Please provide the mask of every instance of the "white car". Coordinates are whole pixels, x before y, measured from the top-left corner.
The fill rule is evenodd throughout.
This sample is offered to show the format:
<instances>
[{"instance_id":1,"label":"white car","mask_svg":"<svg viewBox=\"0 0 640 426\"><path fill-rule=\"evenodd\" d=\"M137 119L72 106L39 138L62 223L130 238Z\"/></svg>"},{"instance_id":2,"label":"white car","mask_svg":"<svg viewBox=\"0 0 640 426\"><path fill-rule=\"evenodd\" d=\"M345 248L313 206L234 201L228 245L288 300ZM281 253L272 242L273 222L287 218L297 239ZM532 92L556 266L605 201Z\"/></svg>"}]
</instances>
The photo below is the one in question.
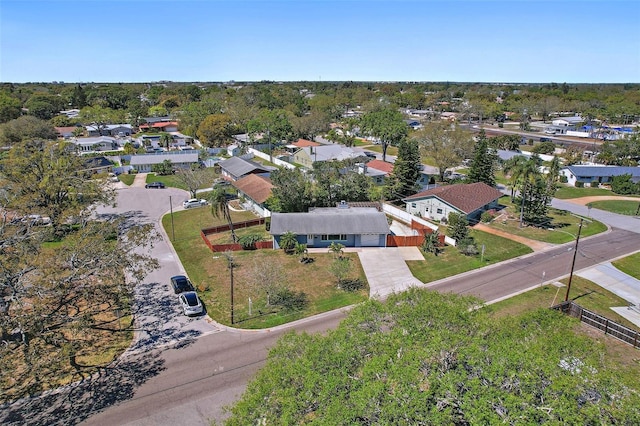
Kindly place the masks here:
<instances>
[{"instance_id":1,"label":"white car","mask_svg":"<svg viewBox=\"0 0 640 426\"><path fill-rule=\"evenodd\" d=\"M207 201L203 199L189 199L183 202L183 207L186 209L194 207L199 207L207 205Z\"/></svg>"},{"instance_id":2,"label":"white car","mask_svg":"<svg viewBox=\"0 0 640 426\"><path fill-rule=\"evenodd\" d=\"M201 302L195 291L188 291L180 294L179 298L184 314L188 316L194 315L198 315L202 314L204 310Z\"/></svg>"}]
</instances>

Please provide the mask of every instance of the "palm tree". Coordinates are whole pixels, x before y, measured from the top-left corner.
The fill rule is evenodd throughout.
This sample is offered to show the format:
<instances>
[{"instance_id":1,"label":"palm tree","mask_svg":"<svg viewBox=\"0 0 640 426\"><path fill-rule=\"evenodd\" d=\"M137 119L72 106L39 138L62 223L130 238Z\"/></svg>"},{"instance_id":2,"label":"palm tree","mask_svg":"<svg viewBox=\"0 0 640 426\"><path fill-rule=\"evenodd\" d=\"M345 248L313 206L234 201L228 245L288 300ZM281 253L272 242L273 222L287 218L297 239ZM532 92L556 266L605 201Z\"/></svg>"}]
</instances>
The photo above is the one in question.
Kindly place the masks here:
<instances>
[{"instance_id":1,"label":"palm tree","mask_svg":"<svg viewBox=\"0 0 640 426\"><path fill-rule=\"evenodd\" d=\"M159 140L162 145L168 150L169 150L169 146L170 144L173 140L173 138L171 134L165 132L160 135L160 139Z\"/></svg>"},{"instance_id":2,"label":"palm tree","mask_svg":"<svg viewBox=\"0 0 640 426\"><path fill-rule=\"evenodd\" d=\"M504 173L510 175L510 181L512 189L511 194L511 200L514 201L515 189L519 191L522 198L522 202L520 214L520 227L522 227L525 204L527 193L531 185L539 175L538 164L540 160L536 155L528 159L521 156L517 156L506 162L504 168Z\"/></svg>"},{"instance_id":3,"label":"palm tree","mask_svg":"<svg viewBox=\"0 0 640 426\"><path fill-rule=\"evenodd\" d=\"M341 259L343 254L344 245L340 243L332 242L328 248L329 253L333 253L335 259L336 258Z\"/></svg>"},{"instance_id":4,"label":"palm tree","mask_svg":"<svg viewBox=\"0 0 640 426\"><path fill-rule=\"evenodd\" d=\"M226 195L226 191L222 188L217 188L212 191L207 198L211 205L211 211L214 216L218 219L221 215L227 220L231 233L232 239L234 244L238 243L238 239L235 233L228 203L228 199Z\"/></svg>"}]
</instances>

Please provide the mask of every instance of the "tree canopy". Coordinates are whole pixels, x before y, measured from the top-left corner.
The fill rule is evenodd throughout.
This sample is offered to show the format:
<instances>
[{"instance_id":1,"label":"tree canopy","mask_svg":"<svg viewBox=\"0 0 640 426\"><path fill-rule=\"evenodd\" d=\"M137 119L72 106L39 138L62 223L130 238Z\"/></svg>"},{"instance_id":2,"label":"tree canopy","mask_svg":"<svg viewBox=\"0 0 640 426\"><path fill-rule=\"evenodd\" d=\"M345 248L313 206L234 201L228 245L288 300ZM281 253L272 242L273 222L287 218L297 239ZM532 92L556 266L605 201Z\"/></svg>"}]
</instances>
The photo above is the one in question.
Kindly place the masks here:
<instances>
[{"instance_id":1,"label":"tree canopy","mask_svg":"<svg viewBox=\"0 0 640 426\"><path fill-rule=\"evenodd\" d=\"M412 289L404 293L390 296L385 303L371 300L355 308L336 330L329 331L326 336L289 333L271 350L266 365L248 386L240 401L232 407L228 425L266 424L292 425L297 424L582 424L636 423L640 421L640 397L637 380L627 377L604 359L602 347L588 338L574 333L575 321L549 309L498 319L491 318L486 309L473 309L480 302L472 298L417 289Z\"/></svg>"},{"instance_id":2,"label":"tree canopy","mask_svg":"<svg viewBox=\"0 0 640 426\"><path fill-rule=\"evenodd\" d=\"M397 109L388 106L379 108L365 114L362 118L360 123L364 133L376 137L380 139L382 148L382 159L386 162L386 154L388 146L397 144L407 136L408 132L408 125L404 122L402 114Z\"/></svg>"}]
</instances>

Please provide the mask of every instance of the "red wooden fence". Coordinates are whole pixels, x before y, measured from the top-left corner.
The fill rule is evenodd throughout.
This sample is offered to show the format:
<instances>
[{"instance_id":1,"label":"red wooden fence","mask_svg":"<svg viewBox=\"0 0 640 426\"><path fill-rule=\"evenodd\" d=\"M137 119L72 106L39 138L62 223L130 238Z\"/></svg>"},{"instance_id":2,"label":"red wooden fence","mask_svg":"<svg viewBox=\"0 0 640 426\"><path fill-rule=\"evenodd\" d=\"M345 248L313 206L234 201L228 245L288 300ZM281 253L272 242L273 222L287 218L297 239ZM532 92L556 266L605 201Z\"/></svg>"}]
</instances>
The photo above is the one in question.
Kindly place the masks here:
<instances>
[{"instance_id":1,"label":"red wooden fence","mask_svg":"<svg viewBox=\"0 0 640 426\"><path fill-rule=\"evenodd\" d=\"M210 249L213 252L237 251L244 250L240 244L213 244L208 240L208 235L229 231L231 227L227 224L209 228L201 229L201 237L205 243ZM245 228L249 227L264 224L264 218L256 219L232 224L235 229ZM256 249L260 249L273 248L273 241L261 241L256 243Z\"/></svg>"}]
</instances>

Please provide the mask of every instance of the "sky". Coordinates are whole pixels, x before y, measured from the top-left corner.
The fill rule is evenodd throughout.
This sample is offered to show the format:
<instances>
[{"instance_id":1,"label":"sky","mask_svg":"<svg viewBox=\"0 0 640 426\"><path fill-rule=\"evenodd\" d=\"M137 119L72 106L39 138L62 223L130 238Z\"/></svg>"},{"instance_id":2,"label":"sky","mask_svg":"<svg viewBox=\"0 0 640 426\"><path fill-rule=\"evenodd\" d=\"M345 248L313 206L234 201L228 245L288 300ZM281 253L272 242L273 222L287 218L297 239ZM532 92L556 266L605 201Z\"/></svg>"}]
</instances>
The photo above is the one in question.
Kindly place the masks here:
<instances>
[{"instance_id":1,"label":"sky","mask_svg":"<svg viewBox=\"0 0 640 426\"><path fill-rule=\"evenodd\" d=\"M228 81L421 81L547 83L640 83L640 0L589 0L559 1L547 0L473 1L389 0L281 0L205 0L0 0L0 82L148 82L165 80L181 82Z\"/></svg>"}]
</instances>

